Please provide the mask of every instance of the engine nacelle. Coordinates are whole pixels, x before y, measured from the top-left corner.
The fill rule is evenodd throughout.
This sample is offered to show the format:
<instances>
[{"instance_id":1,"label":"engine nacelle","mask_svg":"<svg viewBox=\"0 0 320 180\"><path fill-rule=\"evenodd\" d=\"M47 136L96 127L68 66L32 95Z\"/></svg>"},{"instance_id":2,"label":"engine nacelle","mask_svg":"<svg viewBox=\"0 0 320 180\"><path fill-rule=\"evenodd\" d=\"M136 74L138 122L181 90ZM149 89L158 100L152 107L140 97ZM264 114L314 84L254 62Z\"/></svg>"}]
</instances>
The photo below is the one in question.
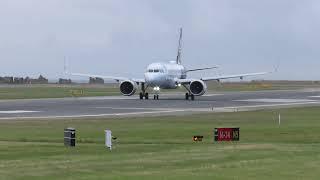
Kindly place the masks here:
<instances>
[{"instance_id":1,"label":"engine nacelle","mask_svg":"<svg viewBox=\"0 0 320 180\"><path fill-rule=\"evenodd\" d=\"M195 80L197 81L192 81L190 84L189 89L190 87L190 91L193 95L197 96L200 96L206 93L207 89L207 86L205 82L201 80Z\"/></svg>"},{"instance_id":2,"label":"engine nacelle","mask_svg":"<svg viewBox=\"0 0 320 180\"><path fill-rule=\"evenodd\" d=\"M136 91L138 88L136 83L128 80L129 81L124 81L120 83L120 92L125 96L129 96L134 95Z\"/></svg>"}]
</instances>

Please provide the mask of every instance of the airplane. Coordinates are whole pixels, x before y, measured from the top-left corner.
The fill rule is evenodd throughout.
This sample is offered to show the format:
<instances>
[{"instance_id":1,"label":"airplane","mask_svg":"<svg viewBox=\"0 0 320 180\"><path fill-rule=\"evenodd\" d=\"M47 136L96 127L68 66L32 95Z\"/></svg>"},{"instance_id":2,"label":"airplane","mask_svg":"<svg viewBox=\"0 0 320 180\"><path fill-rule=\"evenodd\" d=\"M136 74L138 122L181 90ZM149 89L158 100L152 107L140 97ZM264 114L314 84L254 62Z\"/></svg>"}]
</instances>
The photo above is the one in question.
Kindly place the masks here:
<instances>
[{"instance_id":1,"label":"airplane","mask_svg":"<svg viewBox=\"0 0 320 180\"><path fill-rule=\"evenodd\" d=\"M182 28L180 28L180 34L179 39L177 56L175 61L171 61L168 63L159 62L150 64L147 67L144 74L144 79L140 79L124 77L107 76L90 74L74 73L68 73L75 76L92 77L96 77L104 79L110 79L114 80L119 83L120 91L124 96L133 96L140 87L141 92L139 94L139 99L149 99L148 89L152 87L155 92L160 92L160 89L176 89L182 86L186 89L185 99L187 100L191 99L192 101L195 100L195 96L201 96L205 94L207 90L206 82L211 81L219 81L225 79L238 78L242 79L248 76L254 76L263 75L271 72L264 72L250 73L230 75L225 75L209 77L203 77L199 79L193 78L187 78L187 74L190 72L208 70L217 68L216 66L212 67L201 68L193 69L188 69L182 65L181 57L182 53ZM159 93L154 94L154 100L159 100Z\"/></svg>"}]
</instances>

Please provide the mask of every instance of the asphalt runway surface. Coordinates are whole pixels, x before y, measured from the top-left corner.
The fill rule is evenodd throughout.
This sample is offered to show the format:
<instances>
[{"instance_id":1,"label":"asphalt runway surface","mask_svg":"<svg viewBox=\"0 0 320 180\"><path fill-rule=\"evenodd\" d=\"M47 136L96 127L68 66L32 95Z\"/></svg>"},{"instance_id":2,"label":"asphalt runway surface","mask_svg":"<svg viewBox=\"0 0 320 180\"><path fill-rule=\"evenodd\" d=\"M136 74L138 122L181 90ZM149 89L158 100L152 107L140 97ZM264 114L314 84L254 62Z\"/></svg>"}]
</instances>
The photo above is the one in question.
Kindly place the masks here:
<instances>
[{"instance_id":1,"label":"asphalt runway surface","mask_svg":"<svg viewBox=\"0 0 320 180\"><path fill-rule=\"evenodd\" d=\"M155 100L151 99L147 100L139 100L137 96L127 97L121 96L99 97L68 98L50 99L18 100L0 100L0 120L29 119L55 119L78 118L108 117L135 116L157 116L177 114L182 114L206 112L228 112L247 111L263 109L275 109L289 107L314 106L320 105L320 89L307 89L305 90L264 91L256 92L224 92L197 97L195 101L187 100L184 99L184 94L160 94L160 100Z\"/></svg>"}]
</instances>

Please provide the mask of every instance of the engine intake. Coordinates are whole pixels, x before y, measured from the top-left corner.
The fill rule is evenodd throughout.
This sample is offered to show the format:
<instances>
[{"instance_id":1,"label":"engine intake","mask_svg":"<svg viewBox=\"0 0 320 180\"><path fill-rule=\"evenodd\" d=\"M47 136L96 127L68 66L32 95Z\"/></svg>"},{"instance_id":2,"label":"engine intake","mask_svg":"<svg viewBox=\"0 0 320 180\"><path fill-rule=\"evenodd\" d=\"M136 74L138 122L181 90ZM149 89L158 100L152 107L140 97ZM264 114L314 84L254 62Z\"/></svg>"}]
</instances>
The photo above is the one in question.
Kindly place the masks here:
<instances>
[{"instance_id":1,"label":"engine intake","mask_svg":"<svg viewBox=\"0 0 320 180\"><path fill-rule=\"evenodd\" d=\"M192 81L190 84L190 91L193 95L197 96L201 96L202 95L207 91L207 87L206 83L201 80L195 80L197 81Z\"/></svg>"},{"instance_id":2,"label":"engine intake","mask_svg":"<svg viewBox=\"0 0 320 180\"><path fill-rule=\"evenodd\" d=\"M137 89L137 87L136 83L135 83L131 81L125 81L121 83L120 86L120 92L125 96L129 96L134 95Z\"/></svg>"}]
</instances>

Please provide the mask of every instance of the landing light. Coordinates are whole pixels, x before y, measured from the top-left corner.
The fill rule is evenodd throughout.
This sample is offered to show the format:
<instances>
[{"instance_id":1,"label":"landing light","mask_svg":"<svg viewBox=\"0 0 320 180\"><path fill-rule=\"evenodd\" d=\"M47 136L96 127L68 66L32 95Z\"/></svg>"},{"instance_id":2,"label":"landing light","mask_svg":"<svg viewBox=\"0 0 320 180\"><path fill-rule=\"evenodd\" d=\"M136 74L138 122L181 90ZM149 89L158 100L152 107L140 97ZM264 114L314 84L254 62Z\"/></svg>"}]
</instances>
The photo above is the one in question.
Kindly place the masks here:
<instances>
[{"instance_id":1,"label":"landing light","mask_svg":"<svg viewBox=\"0 0 320 180\"><path fill-rule=\"evenodd\" d=\"M181 87L181 84L178 84L178 87Z\"/></svg>"},{"instance_id":2,"label":"landing light","mask_svg":"<svg viewBox=\"0 0 320 180\"><path fill-rule=\"evenodd\" d=\"M154 87L154 91L159 91L160 89L160 87Z\"/></svg>"}]
</instances>

